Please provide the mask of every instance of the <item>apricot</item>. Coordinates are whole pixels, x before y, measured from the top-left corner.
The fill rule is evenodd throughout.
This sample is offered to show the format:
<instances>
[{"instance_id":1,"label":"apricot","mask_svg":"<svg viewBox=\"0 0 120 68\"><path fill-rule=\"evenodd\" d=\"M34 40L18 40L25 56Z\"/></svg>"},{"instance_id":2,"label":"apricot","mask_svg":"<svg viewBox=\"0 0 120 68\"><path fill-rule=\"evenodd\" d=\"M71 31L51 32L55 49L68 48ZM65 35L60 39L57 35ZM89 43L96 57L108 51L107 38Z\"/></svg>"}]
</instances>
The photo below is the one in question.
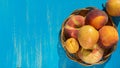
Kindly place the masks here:
<instances>
[{"instance_id":1,"label":"apricot","mask_svg":"<svg viewBox=\"0 0 120 68\"><path fill-rule=\"evenodd\" d=\"M65 47L69 53L76 53L79 49L79 45L76 39L72 38L70 38L64 43L66 44Z\"/></svg>"},{"instance_id":2,"label":"apricot","mask_svg":"<svg viewBox=\"0 0 120 68\"><path fill-rule=\"evenodd\" d=\"M78 28L84 25L85 23L85 18L83 16L79 15L71 15L67 22L66 21L66 25L76 28Z\"/></svg>"},{"instance_id":3,"label":"apricot","mask_svg":"<svg viewBox=\"0 0 120 68\"><path fill-rule=\"evenodd\" d=\"M78 53L78 57L83 61L87 63L92 64L100 61L104 53L104 50L101 48L100 48L98 44L95 44L93 48L93 49L90 50L86 49L81 49Z\"/></svg>"},{"instance_id":4,"label":"apricot","mask_svg":"<svg viewBox=\"0 0 120 68\"><path fill-rule=\"evenodd\" d=\"M88 13L86 16L85 22L87 23L85 24L91 25L97 29L98 30L99 29L107 23L108 19L108 18L107 14L103 11L96 9L94 9L89 12Z\"/></svg>"},{"instance_id":5,"label":"apricot","mask_svg":"<svg viewBox=\"0 0 120 68\"><path fill-rule=\"evenodd\" d=\"M100 42L103 46L107 48L108 47L110 47L117 43L119 38L118 35L118 33L116 29L112 26L103 26L99 31L100 38Z\"/></svg>"},{"instance_id":6,"label":"apricot","mask_svg":"<svg viewBox=\"0 0 120 68\"><path fill-rule=\"evenodd\" d=\"M79 30L78 36L78 40L81 46L85 49L89 49L93 48L94 44L97 43L97 42L99 38L99 33L94 27L89 25L84 25L86 26L82 26Z\"/></svg>"}]
</instances>

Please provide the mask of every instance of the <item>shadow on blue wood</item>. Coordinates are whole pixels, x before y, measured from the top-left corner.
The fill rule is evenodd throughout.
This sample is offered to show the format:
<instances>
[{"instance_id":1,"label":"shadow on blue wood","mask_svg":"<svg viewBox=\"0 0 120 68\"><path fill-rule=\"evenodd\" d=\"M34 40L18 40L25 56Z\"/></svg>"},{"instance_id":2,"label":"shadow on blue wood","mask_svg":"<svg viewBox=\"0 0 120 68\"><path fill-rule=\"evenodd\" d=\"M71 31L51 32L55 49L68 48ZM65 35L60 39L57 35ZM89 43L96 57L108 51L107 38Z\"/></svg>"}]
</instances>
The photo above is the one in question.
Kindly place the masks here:
<instances>
[{"instance_id":1,"label":"shadow on blue wood","mask_svg":"<svg viewBox=\"0 0 120 68\"><path fill-rule=\"evenodd\" d=\"M59 68L104 68L105 64L110 60L111 56L108 60L108 61L105 62L105 63L97 65L89 66L84 66L76 62L75 62L68 58L65 52L65 51L62 46L60 39L60 34L61 30L59 33L58 41L59 40L57 44L57 49L59 58L58 67Z\"/></svg>"},{"instance_id":2,"label":"shadow on blue wood","mask_svg":"<svg viewBox=\"0 0 120 68\"><path fill-rule=\"evenodd\" d=\"M116 26L118 27L120 20L120 16L116 17L112 17L112 19Z\"/></svg>"}]
</instances>

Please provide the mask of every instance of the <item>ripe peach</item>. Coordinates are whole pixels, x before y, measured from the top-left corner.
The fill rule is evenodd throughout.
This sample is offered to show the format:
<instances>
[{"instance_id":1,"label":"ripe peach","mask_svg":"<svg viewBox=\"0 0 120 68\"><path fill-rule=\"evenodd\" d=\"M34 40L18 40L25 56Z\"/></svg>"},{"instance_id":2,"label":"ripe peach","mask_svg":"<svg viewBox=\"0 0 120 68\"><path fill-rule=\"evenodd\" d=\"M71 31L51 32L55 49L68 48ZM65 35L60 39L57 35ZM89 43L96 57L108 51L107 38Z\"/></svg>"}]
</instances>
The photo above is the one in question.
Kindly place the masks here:
<instances>
[{"instance_id":1,"label":"ripe peach","mask_svg":"<svg viewBox=\"0 0 120 68\"><path fill-rule=\"evenodd\" d=\"M67 25L64 27L64 34L66 39L71 38L73 38L77 39L78 35L78 29L76 28L71 27Z\"/></svg>"},{"instance_id":2,"label":"ripe peach","mask_svg":"<svg viewBox=\"0 0 120 68\"><path fill-rule=\"evenodd\" d=\"M65 47L69 53L76 53L79 49L79 45L76 39L72 38L70 38L64 43L66 44Z\"/></svg>"},{"instance_id":3,"label":"ripe peach","mask_svg":"<svg viewBox=\"0 0 120 68\"><path fill-rule=\"evenodd\" d=\"M78 40L81 46L85 49L89 49L93 48L94 44L97 43L97 42L99 38L99 33L93 26L87 25L82 26L79 30L78 39Z\"/></svg>"},{"instance_id":4,"label":"ripe peach","mask_svg":"<svg viewBox=\"0 0 120 68\"><path fill-rule=\"evenodd\" d=\"M76 28L83 26L85 22L85 18L83 16L79 15L71 15L67 22L66 21L66 25Z\"/></svg>"},{"instance_id":5,"label":"ripe peach","mask_svg":"<svg viewBox=\"0 0 120 68\"><path fill-rule=\"evenodd\" d=\"M117 43L118 39L119 39L117 30L112 26L103 26L99 31L100 38L100 42L103 46L107 48L112 46L113 45Z\"/></svg>"},{"instance_id":6,"label":"ripe peach","mask_svg":"<svg viewBox=\"0 0 120 68\"><path fill-rule=\"evenodd\" d=\"M120 0L107 0L106 7L106 11L107 11L109 15L114 16L120 16Z\"/></svg>"},{"instance_id":7,"label":"ripe peach","mask_svg":"<svg viewBox=\"0 0 120 68\"><path fill-rule=\"evenodd\" d=\"M82 49L78 52L78 57L83 61L87 63L92 64L97 62L100 61L103 55L104 51L102 48L100 48L98 44L95 44L93 48L93 49L90 50Z\"/></svg>"},{"instance_id":8,"label":"ripe peach","mask_svg":"<svg viewBox=\"0 0 120 68\"><path fill-rule=\"evenodd\" d=\"M91 10L86 16L86 20L85 18L86 25L87 24L91 25L97 29L99 29L107 23L108 19L108 18L107 14L103 11L96 9Z\"/></svg>"}]
</instances>

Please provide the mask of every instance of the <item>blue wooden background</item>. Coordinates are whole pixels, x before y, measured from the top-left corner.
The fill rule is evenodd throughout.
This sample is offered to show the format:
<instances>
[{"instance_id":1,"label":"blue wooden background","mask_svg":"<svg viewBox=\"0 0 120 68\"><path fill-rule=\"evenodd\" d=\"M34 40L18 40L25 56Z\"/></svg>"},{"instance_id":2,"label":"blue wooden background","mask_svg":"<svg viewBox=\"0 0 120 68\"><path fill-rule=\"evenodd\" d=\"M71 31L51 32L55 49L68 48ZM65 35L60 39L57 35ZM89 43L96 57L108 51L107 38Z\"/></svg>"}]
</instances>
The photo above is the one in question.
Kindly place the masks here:
<instances>
[{"instance_id":1,"label":"blue wooden background","mask_svg":"<svg viewBox=\"0 0 120 68\"><path fill-rule=\"evenodd\" d=\"M108 62L104 64L87 67L81 65L67 58L63 49L61 46L59 39L59 34L61 27L62 23L74 10L84 8L90 6L94 6L102 10L102 4L106 2L106 0L0 0L0 68L85 68L120 68L120 41L118 42L118 46L116 50L112 55ZM120 26L118 23L117 27L119 31L119 36L120 34Z\"/></svg>"}]
</instances>

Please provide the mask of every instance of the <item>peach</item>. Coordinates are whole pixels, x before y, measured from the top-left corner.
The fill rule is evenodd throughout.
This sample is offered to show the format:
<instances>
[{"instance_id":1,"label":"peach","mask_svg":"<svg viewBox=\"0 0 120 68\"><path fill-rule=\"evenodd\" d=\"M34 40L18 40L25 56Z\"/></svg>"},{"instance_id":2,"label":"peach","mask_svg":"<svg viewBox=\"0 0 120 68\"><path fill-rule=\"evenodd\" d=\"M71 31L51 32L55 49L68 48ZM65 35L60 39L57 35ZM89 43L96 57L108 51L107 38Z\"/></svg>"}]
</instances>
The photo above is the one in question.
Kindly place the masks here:
<instances>
[{"instance_id":1,"label":"peach","mask_svg":"<svg viewBox=\"0 0 120 68\"><path fill-rule=\"evenodd\" d=\"M107 23L108 19L108 18L107 14L103 11L96 9L94 9L89 12L88 13L86 16L85 22L87 23L85 24L91 25L97 29L98 30L99 29Z\"/></svg>"},{"instance_id":2,"label":"peach","mask_svg":"<svg viewBox=\"0 0 120 68\"><path fill-rule=\"evenodd\" d=\"M109 15L114 16L120 16L120 0L107 0L106 7L106 11L107 11Z\"/></svg>"},{"instance_id":3,"label":"peach","mask_svg":"<svg viewBox=\"0 0 120 68\"><path fill-rule=\"evenodd\" d=\"M78 36L78 40L82 48L83 47L85 49L89 49L93 48L94 44L97 43L97 42L99 38L99 33L93 26L87 25L82 26L79 30Z\"/></svg>"},{"instance_id":4,"label":"peach","mask_svg":"<svg viewBox=\"0 0 120 68\"><path fill-rule=\"evenodd\" d=\"M106 48L108 48L112 46L118 42L118 38L119 39L117 30L112 26L103 26L99 31L100 39L100 43Z\"/></svg>"},{"instance_id":5,"label":"peach","mask_svg":"<svg viewBox=\"0 0 120 68\"><path fill-rule=\"evenodd\" d=\"M64 27L64 34L66 39L71 38L73 38L77 39L78 35L78 29L76 28L71 27L67 25Z\"/></svg>"},{"instance_id":6,"label":"peach","mask_svg":"<svg viewBox=\"0 0 120 68\"><path fill-rule=\"evenodd\" d=\"M64 43L66 44L65 47L69 53L76 53L79 49L79 45L76 39L72 38L70 38Z\"/></svg>"},{"instance_id":7,"label":"peach","mask_svg":"<svg viewBox=\"0 0 120 68\"><path fill-rule=\"evenodd\" d=\"M71 15L67 22L66 21L66 25L76 28L78 28L84 25L85 21L85 18L83 16L79 15Z\"/></svg>"},{"instance_id":8,"label":"peach","mask_svg":"<svg viewBox=\"0 0 120 68\"><path fill-rule=\"evenodd\" d=\"M92 64L100 61L104 53L104 50L101 48L100 48L98 44L95 44L93 48L93 49L90 50L82 49L78 52L78 57L83 61L87 63Z\"/></svg>"}]
</instances>

